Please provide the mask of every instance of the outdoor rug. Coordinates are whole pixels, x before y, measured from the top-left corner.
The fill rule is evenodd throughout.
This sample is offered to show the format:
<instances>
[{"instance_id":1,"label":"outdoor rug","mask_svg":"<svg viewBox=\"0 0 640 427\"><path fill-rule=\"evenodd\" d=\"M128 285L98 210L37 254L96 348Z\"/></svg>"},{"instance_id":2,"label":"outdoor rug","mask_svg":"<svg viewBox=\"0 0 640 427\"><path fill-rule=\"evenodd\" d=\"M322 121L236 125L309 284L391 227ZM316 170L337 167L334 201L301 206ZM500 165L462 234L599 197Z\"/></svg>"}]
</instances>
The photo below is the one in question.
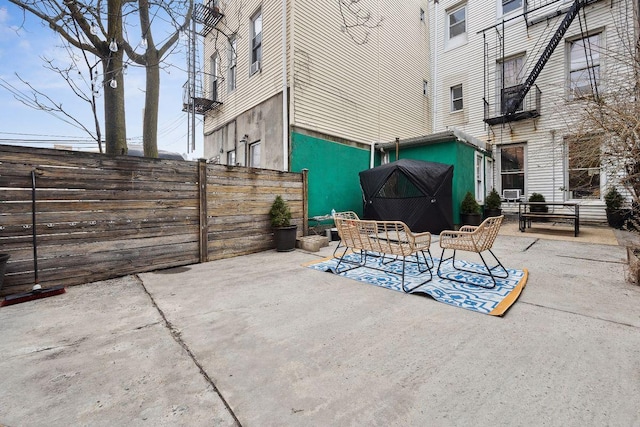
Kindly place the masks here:
<instances>
[{"instance_id":1,"label":"outdoor rug","mask_svg":"<svg viewBox=\"0 0 640 427\"><path fill-rule=\"evenodd\" d=\"M521 270L507 269L509 277L505 279L496 279L497 284L492 290L473 285L460 283L438 277L436 273L439 259L434 257L435 265L432 269L433 279L410 292L414 294L426 294L439 302L482 313L497 316L503 316L510 306L514 304L526 284L528 273L526 269ZM363 282L393 290L403 292L401 276L383 271L365 267L354 268L352 264L342 263L336 272L338 258L331 258L317 262L305 264L310 268L325 272L329 272ZM493 284L488 276L481 276L454 270L449 260L442 264L441 271L443 276L467 280L475 283L488 285ZM429 279L429 272L419 273L416 263L407 263L405 273L405 288L410 289L422 282ZM402 261L395 261L382 265L382 258L369 257L366 264L381 269L402 273ZM484 266L457 259L456 266L477 271L487 271ZM356 263L360 258L359 254L351 253L344 257Z\"/></svg>"}]
</instances>

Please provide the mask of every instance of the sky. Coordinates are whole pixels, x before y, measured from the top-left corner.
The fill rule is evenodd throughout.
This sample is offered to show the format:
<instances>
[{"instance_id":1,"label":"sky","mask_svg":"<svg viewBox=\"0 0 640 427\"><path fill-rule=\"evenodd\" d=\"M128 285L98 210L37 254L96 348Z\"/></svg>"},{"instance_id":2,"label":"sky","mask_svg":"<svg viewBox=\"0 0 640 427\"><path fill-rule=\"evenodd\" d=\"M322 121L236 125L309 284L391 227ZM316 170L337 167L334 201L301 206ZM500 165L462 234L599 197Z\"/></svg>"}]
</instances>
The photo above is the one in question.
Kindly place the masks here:
<instances>
[{"instance_id":1,"label":"sky","mask_svg":"<svg viewBox=\"0 0 640 427\"><path fill-rule=\"evenodd\" d=\"M45 68L43 58L54 59L61 65L69 63L69 56L56 33L38 19L29 14L25 16L19 8L5 0L0 0L0 104L2 108L0 115L0 144L24 145L53 148L55 139L59 145L71 145L75 149L97 151L97 142L88 140L89 134L77 127L57 118L53 114L28 107L14 97L12 93L3 86L9 86L29 95L30 89L19 80L17 75L60 104L89 129L95 130L89 104L76 97L60 75ZM161 79L158 134L158 149L180 153L190 160L203 157L201 114L197 116L195 152L188 147L188 114L182 111L183 84L187 81L185 49L186 42L180 41L180 47L167 61L168 67L161 72ZM142 125L145 83L143 68L129 65L125 77L125 98L127 136L129 144L142 144ZM102 111L102 97L97 100ZM103 121L101 110L98 117ZM154 30L154 39L159 40Z\"/></svg>"}]
</instances>

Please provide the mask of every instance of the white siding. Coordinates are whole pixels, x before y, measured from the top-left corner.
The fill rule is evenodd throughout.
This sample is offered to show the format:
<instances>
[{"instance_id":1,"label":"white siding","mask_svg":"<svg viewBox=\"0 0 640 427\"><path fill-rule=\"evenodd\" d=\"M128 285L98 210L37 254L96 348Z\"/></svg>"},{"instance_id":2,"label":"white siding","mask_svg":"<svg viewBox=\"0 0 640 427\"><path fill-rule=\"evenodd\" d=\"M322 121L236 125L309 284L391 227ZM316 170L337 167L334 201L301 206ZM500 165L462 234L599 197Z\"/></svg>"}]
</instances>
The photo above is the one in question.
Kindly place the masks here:
<instances>
[{"instance_id":1,"label":"white siding","mask_svg":"<svg viewBox=\"0 0 640 427\"><path fill-rule=\"evenodd\" d=\"M581 26L577 16L535 83L541 90L541 117L502 125L487 126L484 122L484 59L485 55L484 36L491 40L498 30L504 38L504 57L524 53L529 70L541 54L564 15L529 26L525 24L523 17L516 18L494 29L487 29L500 22L497 5L500 0L468 0L467 5L468 40L466 44L447 50L445 38L446 11L463 3L458 0L443 0L431 6L431 26L437 28L434 38L434 60L437 65L437 73L434 77L437 92L434 131L439 131L453 126L493 144L496 148L503 144L526 143L526 193L538 192L543 194L548 201L562 201L568 197L562 190L566 186L564 136L571 134L580 118L581 102L567 102L567 40L581 36ZM604 43L609 51L619 46L618 28L627 6L623 0L601 1L583 8L584 14L580 12L583 30L587 29L590 34L602 31ZM449 112L449 87L457 83L462 83L464 88L464 115ZM623 71L616 78L623 81L626 70L616 62L615 55L601 55L601 74ZM556 2L554 8L566 8L573 2ZM549 10L545 9L528 16L530 20ZM490 73L495 65L494 63L487 66ZM500 172L497 163L495 172ZM495 182L499 186L499 175Z\"/></svg>"}]
</instances>

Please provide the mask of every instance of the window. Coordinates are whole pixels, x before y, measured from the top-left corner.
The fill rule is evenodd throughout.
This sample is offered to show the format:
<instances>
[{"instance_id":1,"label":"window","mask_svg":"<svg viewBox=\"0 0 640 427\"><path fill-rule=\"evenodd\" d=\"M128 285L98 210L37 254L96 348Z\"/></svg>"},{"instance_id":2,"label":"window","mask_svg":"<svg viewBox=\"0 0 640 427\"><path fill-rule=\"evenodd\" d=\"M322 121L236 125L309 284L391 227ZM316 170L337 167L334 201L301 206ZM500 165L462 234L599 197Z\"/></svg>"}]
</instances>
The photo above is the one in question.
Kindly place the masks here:
<instances>
[{"instance_id":1,"label":"window","mask_svg":"<svg viewBox=\"0 0 640 427\"><path fill-rule=\"evenodd\" d=\"M523 79L524 54L519 56L514 57L497 62L497 89L496 93L500 95L501 114L506 114L510 105L515 101ZM516 111L522 111L522 103Z\"/></svg>"},{"instance_id":2,"label":"window","mask_svg":"<svg viewBox=\"0 0 640 427\"><path fill-rule=\"evenodd\" d=\"M423 80L423 94L424 96L428 96L428 82L425 80Z\"/></svg>"},{"instance_id":3,"label":"window","mask_svg":"<svg viewBox=\"0 0 640 427\"><path fill-rule=\"evenodd\" d=\"M235 150L231 150L227 152L227 165L236 165L236 152Z\"/></svg>"},{"instance_id":4,"label":"window","mask_svg":"<svg viewBox=\"0 0 640 427\"><path fill-rule=\"evenodd\" d=\"M447 19L448 39L453 39L457 37L462 36L466 34L466 5L465 5L453 10L447 14Z\"/></svg>"},{"instance_id":5,"label":"window","mask_svg":"<svg viewBox=\"0 0 640 427\"><path fill-rule=\"evenodd\" d=\"M501 1L501 9L502 15L521 9L523 4L523 0L498 0Z\"/></svg>"},{"instance_id":6,"label":"window","mask_svg":"<svg viewBox=\"0 0 640 427\"><path fill-rule=\"evenodd\" d=\"M593 94L593 88L598 85L600 74L600 33L592 36L570 42L569 45L569 99L574 99L588 96Z\"/></svg>"},{"instance_id":7,"label":"window","mask_svg":"<svg viewBox=\"0 0 640 427\"><path fill-rule=\"evenodd\" d=\"M236 79L237 75L237 39L235 35L230 37L229 41L228 52L228 90L233 91L237 87L237 83Z\"/></svg>"},{"instance_id":8,"label":"window","mask_svg":"<svg viewBox=\"0 0 640 427\"><path fill-rule=\"evenodd\" d=\"M593 137L573 138L567 138L566 141L568 157L568 187L570 199L600 199L600 138Z\"/></svg>"},{"instance_id":9,"label":"window","mask_svg":"<svg viewBox=\"0 0 640 427\"><path fill-rule=\"evenodd\" d=\"M463 109L463 98L462 85L460 84L450 88L451 98L451 112L460 111Z\"/></svg>"},{"instance_id":10,"label":"window","mask_svg":"<svg viewBox=\"0 0 640 427\"><path fill-rule=\"evenodd\" d=\"M210 73L211 77L211 97L210 99L214 101L218 101L218 77L219 61L217 53L211 56L210 63L211 69Z\"/></svg>"},{"instance_id":11,"label":"window","mask_svg":"<svg viewBox=\"0 0 640 427\"><path fill-rule=\"evenodd\" d=\"M262 14L260 9L251 19L251 42L250 75L260 71L262 55Z\"/></svg>"},{"instance_id":12,"label":"window","mask_svg":"<svg viewBox=\"0 0 640 427\"><path fill-rule=\"evenodd\" d=\"M482 154L476 152L475 161L475 197L478 202L482 204L484 201L484 163Z\"/></svg>"},{"instance_id":13,"label":"window","mask_svg":"<svg viewBox=\"0 0 640 427\"><path fill-rule=\"evenodd\" d=\"M256 142L249 145L249 166L252 167L260 167L260 142Z\"/></svg>"},{"instance_id":14,"label":"window","mask_svg":"<svg viewBox=\"0 0 640 427\"><path fill-rule=\"evenodd\" d=\"M502 190L509 189L519 189L521 194L525 194L525 148L522 144L517 146L504 146L500 148L500 170L501 186Z\"/></svg>"}]
</instances>

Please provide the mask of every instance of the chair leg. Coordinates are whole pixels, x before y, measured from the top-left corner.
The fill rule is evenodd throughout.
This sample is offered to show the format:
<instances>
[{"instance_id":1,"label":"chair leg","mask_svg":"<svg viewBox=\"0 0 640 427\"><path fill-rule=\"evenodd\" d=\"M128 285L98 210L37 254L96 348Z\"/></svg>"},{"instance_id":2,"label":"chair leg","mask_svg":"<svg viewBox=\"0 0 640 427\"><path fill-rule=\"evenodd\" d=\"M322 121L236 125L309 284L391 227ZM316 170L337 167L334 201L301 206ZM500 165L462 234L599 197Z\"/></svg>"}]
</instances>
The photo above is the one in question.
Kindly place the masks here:
<instances>
[{"instance_id":1,"label":"chair leg","mask_svg":"<svg viewBox=\"0 0 640 427\"><path fill-rule=\"evenodd\" d=\"M481 253L478 253L487 271L486 273L462 268L455 265L455 260L456 250L453 250L453 255L448 258L444 259L445 249L443 249L441 258L437 270L437 274L440 278L457 282L490 289L495 287L497 283L495 278L505 279L503 278L508 278L509 274L506 269L495 255L490 249L488 250L498 264L492 267L488 265ZM444 277L441 273L441 266L443 262L448 260L451 259L452 261L451 265L455 270L464 272L486 276L490 277L493 283L493 286L484 286L457 279ZM494 274L492 271L499 267L505 272L502 274Z\"/></svg>"},{"instance_id":2,"label":"chair leg","mask_svg":"<svg viewBox=\"0 0 640 427\"><path fill-rule=\"evenodd\" d=\"M420 270L420 259L419 253L416 253L416 261L419 273L423 273L427 271L429 272L429 279L420 283L409 289L405 287L405 280L404 282L405 274L405 257L403 257L403 266L401 278L402 278L402 288L405 293L409 293L432 280L433 276L431 269L428 264L427 259L423 251L419 251L422 253L426 267L426 270ZM430 251L429 256L431 257ZM433 265L433 259L432 262Z\"/></svg>"}]
</instances>

